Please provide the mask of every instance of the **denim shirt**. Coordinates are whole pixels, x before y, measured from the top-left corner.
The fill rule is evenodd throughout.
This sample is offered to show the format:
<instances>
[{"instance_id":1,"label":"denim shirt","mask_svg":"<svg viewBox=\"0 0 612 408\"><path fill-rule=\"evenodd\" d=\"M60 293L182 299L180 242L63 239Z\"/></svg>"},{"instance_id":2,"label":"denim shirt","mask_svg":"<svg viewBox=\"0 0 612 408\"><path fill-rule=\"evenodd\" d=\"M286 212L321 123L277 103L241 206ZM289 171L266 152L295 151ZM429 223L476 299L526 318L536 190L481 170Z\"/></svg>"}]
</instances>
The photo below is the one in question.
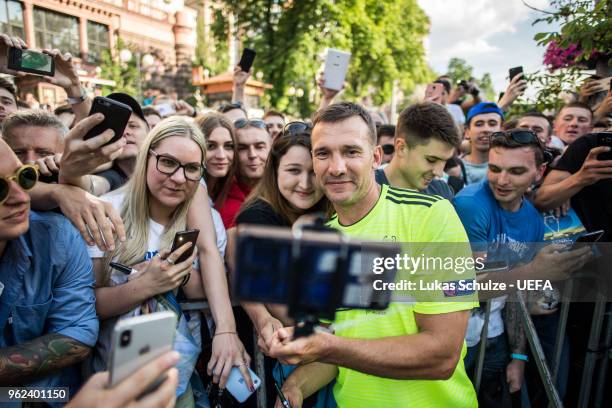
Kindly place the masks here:
<instances>
[{"instance_id":1,"label":"denim shirt","mask_svg":"<svg viewBox=\"0 0 612 408\"><path fill-rule=\"evenodd\" d=\"M39 213L31 212L29 230L21 236L7 243L5 250L0 260L0 281L5 286L0 298L0 348L11 346L29 341L51 333L56 333L70 337L90 347L94 346L97 339L99 326L96 314L94 288L95 280L91 261L87 253L85 244L78 232L66 218L56 213ZM80 384L79 366L75 365L38 379L26 386L70 386L73 392Z\"/></svg>"}]
</instances>

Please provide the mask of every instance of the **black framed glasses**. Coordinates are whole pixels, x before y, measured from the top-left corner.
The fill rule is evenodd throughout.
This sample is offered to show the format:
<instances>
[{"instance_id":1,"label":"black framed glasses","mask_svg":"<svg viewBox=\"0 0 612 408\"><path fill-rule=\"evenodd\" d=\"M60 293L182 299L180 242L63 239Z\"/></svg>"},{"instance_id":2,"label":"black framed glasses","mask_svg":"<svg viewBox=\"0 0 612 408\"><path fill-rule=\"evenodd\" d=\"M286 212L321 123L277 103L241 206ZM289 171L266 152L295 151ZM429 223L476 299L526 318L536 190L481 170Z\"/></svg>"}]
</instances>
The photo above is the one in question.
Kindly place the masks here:
<instances>
[{"instance_id":1,"label":"black framed glasses","mask_svg":"<svg viewBox=\"0 0 612 408\"><path fill-rule=\"evenodd\" d=\"M541 142L537 135L533 132L528 130L513 130L509 131L502 131L493 133L490 137L490 142L496 139L503 138L507 140L511 140L519 144L524 145L537 145L543 147Z\"/></svg>"},{"instance_id":2,"label":"black framed glasses","mask_svg":"<svg viewBox=\"0 0 612 408\"><path fill-rule=\"evenodd\" d=\"M384 154L389 155L394 153L394 145L392 144L382 144L381 147Z\"/></svg>"},{"instance_id":3,"label":"black framed glasses","mask_svg":"<svg viewBox=\"0 0 612 408\"><path fill-rule=\"evenodd\" d=\"M167 155L157 153L151 149L148 152L156 158L156 167L159 172L166 175L171 176L176 173L176 171L182 168L186 179L192 181L199 181L203 175L204 167L201 163L191 163L181 164L179 161L172 157Z\"/></svg>"},{"instance_id":4,"label":"black framed glasses","mask_svg":"<svg viewBox=\"0 0 612 408\"><path fill-rule=\"evenodd\" d=\"M240 129L249 126L267 130L266 124L263 120L257 119L250 120L246 119L239 119L234 122L234 125L235 129Z\"/></svg>"},{"instance_id":5,"label":"black framed glasses","mask_svg":"<svg viewBox=\"0 0 612 408\"><path fill-rule=\"evenodd\" d=\"M10 176L6 176L0 177L0 205L3 205L8 198L10 190L10 181L14 181L25 191L31 190L37 183L39 175L37 165L25 164L20 167Z\"/></svg>"},{"instance_id":6,"label":"black framed glasses","mask_svg":"<svg viewBox=\"0 0 612 408\"><path fill-rule=\"evenodd\" d=\"M307 135L309 136L312 130L312 126L307 123L299 121L295 121L286 124L283 128L281 135L284 136L290 136L294 137L300 135Z\"/></svg>"}]
</instances>

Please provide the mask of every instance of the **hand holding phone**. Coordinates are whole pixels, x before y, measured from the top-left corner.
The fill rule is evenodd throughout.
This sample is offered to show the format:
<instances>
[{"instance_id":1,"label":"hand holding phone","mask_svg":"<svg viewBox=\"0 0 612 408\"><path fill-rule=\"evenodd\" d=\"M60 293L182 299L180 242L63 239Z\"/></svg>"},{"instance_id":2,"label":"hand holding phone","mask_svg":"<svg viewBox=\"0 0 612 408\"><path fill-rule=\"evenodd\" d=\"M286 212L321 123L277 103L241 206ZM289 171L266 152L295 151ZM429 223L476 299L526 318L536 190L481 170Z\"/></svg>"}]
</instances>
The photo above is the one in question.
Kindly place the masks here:
<instances>
[{"instance_id":1,"label":"hand holding phone","mask_svg":"<svg viewBox=\"0 0 612 408\"><path fill-rule=\"evenodd\" d=\"M239 367L233 367L231 370L226 384L226 388L230 393L237 401L241 403L247 400L254 391L249 390L248 386L240 371ZM261 384L261 380L251 369L247 367L250 376L255 390L257 390Z\"/></svg>"},{"instance_id":2,"label":"hand holding phone","mask_svg":"<svg viewBox=\"0 0 612 408\"><path fill-rule=\"evenodd\" d=\"M55 66L54 59L49 55L45 53L21 48L13 47L9 48L8 61L8 68L20 72L30 73L35 75L48 76L52 77L55 73Z\"/></svg>"},{"instance_id":3,"label":"hand holding phone","mask_svg":"<svg viewBox=\"0 0 612 408\"><path fill-rule=\"evenodd\" d=\"M431 83L427 85L425 96L425 100L432 102L441 103L442 98L444 90L444 85L439 83Z\"/></svg>"},{"instance_id":4,"label":"hand holding phone","mask_svg":"<svg viewBox=\"0 0 612 408\"><path fill-rule=\"evenodd\" d=\"M603 161L608 160L612 160L612 132L599 132L597 135L597 147L605 146L611 148L611 151L605 153L601 153L597 156L597 160Z\"/></svg>"},{"instance_id":5,"label":"hand holding phone","mask_svg":"<svg viewBox=\"0 0 612 408\"><path fill-rule=\"evenodd\" d=\"M97 113L102 113L104 116L104 120L89 131L87 133L83 138L83 140L88 140L102 133L108 129L112 129L114 133L113 138L103 146L111 144L123 137L124 130L128 123L132 113L131 107L115 100L104 97L94 97L89 115L91 116Z\"/></svg>"},{"instance_id":6,"label":"hand holding phone","mask_svg":"<svg viewBox=\"0 0 612 408\"><path fill-rule=\"evenodd\" d=\"M324 74L325 81L324 88L339 91L343 88L346 75L348 70L351 53L330 48L327 52L325 63Z\"/></svg>"},{"instance_id":7,"label":"hand holding phone","mask_svg":"<svg viewBox=\"0 0 612 408\"><path fill-rule=\"evenodd\" d=\"M171 250L171 253L175 251L188 242L189 242L193 245L174 261L174 265L175 264L183 262L189 258L193 253L196 247L198 235L199 235L199 229L191 229L193 230L188 230L177 232L174 239Z\"/></svg>"},{"instance_id":8,"label":"hand holding phone","mask_svg":"<svg viewBox=\"0 0 612 408\"><path fill-rule=\"evenodd\" d=\"M509 81L512 82L513 78L520 74L523 74L523 67L521 66L517 66L519 67L510 68L509 71Z\"/></svg>"},{"instance_id":9,"label":"hand holding phone","mask_svg":"<svg viewBox=\"0 0 612 408\"><path fill-rule=\"evenodd\" d=\"M248 48L244 48L241 58L238 64L243 72L244 72L248 73L250 70L253 64L256 54L255 50Z\"/></svg>"}]
</instances>

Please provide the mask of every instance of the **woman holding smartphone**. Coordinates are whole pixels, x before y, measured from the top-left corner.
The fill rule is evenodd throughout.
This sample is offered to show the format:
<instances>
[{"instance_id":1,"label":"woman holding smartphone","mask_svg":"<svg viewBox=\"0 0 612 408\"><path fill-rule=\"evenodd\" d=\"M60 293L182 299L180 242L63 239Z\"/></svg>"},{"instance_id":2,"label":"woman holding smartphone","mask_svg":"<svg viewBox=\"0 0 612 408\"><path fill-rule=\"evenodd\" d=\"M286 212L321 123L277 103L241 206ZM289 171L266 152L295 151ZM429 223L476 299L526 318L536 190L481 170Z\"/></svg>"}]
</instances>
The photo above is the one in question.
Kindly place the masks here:
<instances>
[{"instance_id":1,"label":"woman holding smartphone","mask_svg":"<svg viewBox=\"0 0 612 408\"><path fill-rule=\"evenodd\" d=\"M223 375L228 375L232 366L248 364L250 360L236 334L223 266L212 235L213 224L205 191L199 183L204 171L203 161L205 154L204 138L197 126L180 117L172 117L162 121L149 133L138 155L134 173L126 186L102 197L113 205L121 214L128 238L114 249L105 253L94 247L89 248L96 275L96 310L102 322L100 335L93 367L104 370L109 352L110 332L117 318L164 310L174 311L178 318L174 347L181 355L178 365L179 379L177 407L190 407L196 404L192 390L191 379L201 346L199 313L181 311L176 298L177 289L186 282L182 289L187 298L201 298L206 291L217 328L213 345L213 357L208 365L208 372L214 374L214 380L219 381ZM201 229L196 244L198 251L182 262L176 262L182 254L191 250L191 244L187 243L169 254L175 234L189 228ZM108 269L110 260L132 267L132 272L128 274ZM198 254L203 273L198 273L200 268L196 263L194 272L192 264Z\"/></svg>"},{"instance_id":2,"label":"woman holding smartphone","mask_svg":"<svg viewBox=\"0 0 612 408\"><path fill-rule=\"evenodd\" d=\"M285 126L283 131L273 144L266 165L262 179L243 204L236 218L236 224L253 224L290 227L303 215L327 211L328 202L315 182L311 153L310 128L306 123L294 122ZM272 335L274 331L282 327L281 316L284 311L269 309L263 303L250 303L242 305L249 316L259 335L258 345L267 354L265 343ZM271 378L274 360L267 358L266 371L268 398L276 398ZM235 240L233 228L228 233L228 261L232 256Z\"/></svg>"}]
</instances>

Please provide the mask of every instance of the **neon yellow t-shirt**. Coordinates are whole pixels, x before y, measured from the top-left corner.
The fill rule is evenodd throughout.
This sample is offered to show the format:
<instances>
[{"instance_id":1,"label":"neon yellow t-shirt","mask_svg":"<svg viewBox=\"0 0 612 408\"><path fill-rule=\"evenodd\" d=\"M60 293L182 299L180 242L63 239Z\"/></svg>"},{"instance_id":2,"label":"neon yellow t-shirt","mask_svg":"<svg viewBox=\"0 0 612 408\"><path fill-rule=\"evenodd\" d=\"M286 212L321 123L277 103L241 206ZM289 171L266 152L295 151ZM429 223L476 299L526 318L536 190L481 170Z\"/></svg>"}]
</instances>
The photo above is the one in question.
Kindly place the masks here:
<instances>
[{"instance_id":1,"label":"neon yellow t-shirt","mask_svg":"<svg viewBox=\"0 0 612 408\"><path fill-rule=\"evenodd\" d=\"M377 241L467 243L468 239L462 224L450 202L440 197L383 185L378 201L372 210L358 222L349 226L342 226L335 215L327 225L351 236ZM385 407L477 407L477 400L475 390L465 370L463 361L466 351L466 346L464 341L460 359L453 375L447 380L398 380L379 377L340 367L334 390L334 396L339 407ZM349 310L337 312L334 324L337 335L352 338L378 338L419 333L414 314L440 314L471 309L479 306L472 296L468 301L393 303L385 311ZM471 256L466 245L467 257Z\"/></svg>"}]
</instances>

